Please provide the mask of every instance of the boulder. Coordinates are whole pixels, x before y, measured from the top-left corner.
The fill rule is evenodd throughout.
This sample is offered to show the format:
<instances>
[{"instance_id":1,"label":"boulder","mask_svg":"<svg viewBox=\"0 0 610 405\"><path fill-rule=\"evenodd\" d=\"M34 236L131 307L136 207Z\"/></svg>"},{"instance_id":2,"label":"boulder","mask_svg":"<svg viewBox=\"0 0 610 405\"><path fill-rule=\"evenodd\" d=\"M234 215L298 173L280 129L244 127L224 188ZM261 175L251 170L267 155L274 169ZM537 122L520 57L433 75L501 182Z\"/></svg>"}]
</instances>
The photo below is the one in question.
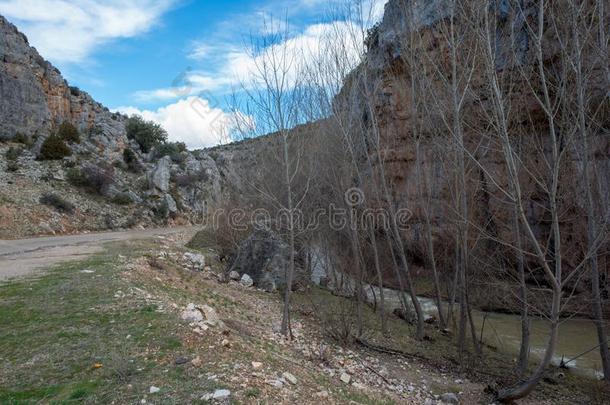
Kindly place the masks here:
<instances>
[{"instance_id":1,"label":"boulder","mask_svg":"<svg viewBox=\"0 0 610 405\"><path fill-rule=\"evenodd\" d=\"M177 205L175 201L171 195L167 194L165 194L162 198L160 204L160 205L165 213L169 215L175 215L178 211Z\"/></svg>"},{"instance_id":2,"label":"boulder","mask_svg":"<svg viewBox=\"0 0 610 405\"><path fill-rule=\"evenodd\" d=\"M254 284L254 282L252 278L247 274L243 274L241 278L240 283L245 287L252 287Z\"/></svg>"},{"instance_id":3,"label":"boulder","mask_svg":"<svg viewBox=\"0 0 610 405\"><path fill-rule=\"evenodd\" d=\"M231 280L238 281L242 278L241 277L239 273L235 271L231 271L229 274L229 277Z\"/></svg>"},{"instance_id":4,"label":"boulder","mask_svg":"<svg viewBox=\"0 0 610 405\"><path fill-rule=\"evenodd\" d=\"M200 270L204 268L205 266L205 258L202 254L196 253L187 252L183 254L183 259L189 267L193 268L196 270Z\"/></svg>"},{"instance_id":5,"label":"boulder","mask_svg":"<svg viewBox=\"0 0 610 405\"><path fill-rule=\"evenodd\" d=\"M246 239L240 243L237 254L230 261L224 275L229 276L233 272L237 272L242 278L245 273L252 279L254 285L269 292L285 287L286 281L286 275L290 261L290 247L277 235L268 229L257 229ZM297 288L301 285L305 285L308 279L301 260L295 254L296 260L292 288Z\"/></svg>"},{"instance_id":6,"label":"boulder","mask_svg":"<svg viewBox=\"0 0 610 405\"><path fill-rule=\"evenodd\" d=\"M192 303L190 303L182 313L181 316L182 319L189 322L199 322L204 320L204 316L201 310L200 310Z\"/></svg>"}]
</instances>

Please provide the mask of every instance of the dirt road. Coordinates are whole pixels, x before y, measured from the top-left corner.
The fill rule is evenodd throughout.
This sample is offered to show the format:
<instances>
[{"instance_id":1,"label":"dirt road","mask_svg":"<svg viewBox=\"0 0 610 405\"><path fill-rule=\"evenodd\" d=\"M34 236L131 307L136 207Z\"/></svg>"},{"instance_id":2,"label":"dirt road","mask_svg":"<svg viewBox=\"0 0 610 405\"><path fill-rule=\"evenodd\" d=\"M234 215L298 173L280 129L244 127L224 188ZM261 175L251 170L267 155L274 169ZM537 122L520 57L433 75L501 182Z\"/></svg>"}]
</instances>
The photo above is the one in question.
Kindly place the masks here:
<instances>
[{"instance_id":1,"label":"dirt road","mask_svg":"<svg viewBox=\"0 0 610 405\"><path fill-rule=\"evenodd\" d=\"M102 250L102 245L109 242L138 239L146 239L166 235L187 232L194 232L194 228L183 228L174 228L143 230L133 230L117 232L81 234L76 235L45 237L34 238L19 240L0 240L0 281L16 277L26 276L38 270L63 262L77 260Z\"/></svg>"}]
</instances>

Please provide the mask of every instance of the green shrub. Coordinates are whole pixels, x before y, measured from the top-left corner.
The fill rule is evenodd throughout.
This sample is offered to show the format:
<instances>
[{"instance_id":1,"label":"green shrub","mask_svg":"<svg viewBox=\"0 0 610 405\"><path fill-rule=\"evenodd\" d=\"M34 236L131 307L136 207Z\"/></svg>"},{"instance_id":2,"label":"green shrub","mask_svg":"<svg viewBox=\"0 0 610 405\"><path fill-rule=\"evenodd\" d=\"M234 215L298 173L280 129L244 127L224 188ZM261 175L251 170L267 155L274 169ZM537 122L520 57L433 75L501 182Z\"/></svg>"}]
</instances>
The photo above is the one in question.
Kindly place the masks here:
<instances>
[{"instance_id":1,"label":"green shrub","mask_svg":"<svg viewBox=\"0 0 610 405\"><path fill-rule=\"evenodd\" d=\"M65 141L69 143L80 143L80 135L76 127L68 121L64 121L60 126L58 132L59 137Z\"/></svg>"},{"instance_id":2,"label":"green shrub","mask_svg":"<svg viewBox=\"0 0 610 405\"><path fill-rule=\"evenodd\" d=\"M131 197L128 193L124 192L122 193L118 193L112 200L113 203L119 205L129 205L133 203L133 201Z\"/></svg>"},{"instance_id":3,"label":"green shrub","mask_svg":"<svg viewBox=\"0 0 610 405\"><path fill-rule=\"evenodd\" d=\"M153 122L144 120L141 116L133 116L127 120L126 127L127 137L136 141L144 153L148 153L153 148L158 145L165 142L167 139L167 132L160 125Z\"/></svg>"},{"instance_id":4,"label":"green shrub","mask_svg":"<svg viewBox=\"0 0 610 405\"><path fill-rule=\"evenodd\" d=\"M17 162L15 161L9 161L7 165L7 172L16 172L19 170L19 166Z\"/></svg>"},{"instance_id":5,"label":"green shrub","mask_svg":"<svg viewBox=\"0 0 610 405\"><path fill-rule=\"evenodd\" d=\"M14 162L18 160L18 159L21 155L23 151L21 148L11 147L5 152L5 157L7 161L12 162Z\"/></svg>"},{"instance_id":6,"label":"green shrub","mask_svg":"<svg viewBox=\"0 0 610 405\"><path fill-rule=\"evenodd\" d=\"M81 187L98 194L103 194L109 186L114 183L114 168L110 165L103 164L98 166L94 165L88 165L80 169L74 168L68 170L66 176L69 183L77 187Z\"/></svg>"},{"instance_id":7,"label":"green shrub","mask_svg":"<svg viewBox=\"0 0 610 405\"><path fill-rule=\"evenodd\" d=\"M29 137L26 135L22 133L18 133L14 136L13 140L14 142L23 144L28 146L31 145L31 141Z\"/></svg>"},{"instance_id":8,"label":"green shrub","mask_svg":"<svg viewBox=\"0 0 610 405\"><path fill-rule=\"evenodd\" d=\"M62 138L57 135L51 134L43 143L40 152L39 159L44 160L59 160L72 154L71 150L66 144Z\"/></svg>"},{"instance_id":9,"label":"green shrub","mask_svg":"<svg viewBox=\"0 0 610 405\"><path fill-rule=\"evenodd\" d=\"M179 187L189 187L195 185L199 183L204 183L208 181L209 177L204 170L200 170L200 171L193 173L177 174L173 179L174 183Z\"/></svg>"},{"instance_id":10,"label":"green shrub","mask_svg":"<svg viewBox=\"0 0 610 405\"><path fill-rule=\"evenodd\" d=\"M71 214L75 211L75 206L61 197L55 194L51 193L44 193L40 198L40 203L54 208L59 211Z\"/></svg>"},{"instance_id":11,"label":"green shrub","mask_svg":"<svg viewBox=\"0 0 610 405\"><path fill-rule=\"evenodd\" d=\"M74 86L70 86L69 88L71 95L76 97L80 96L81 92L81 91L78 87Z\"/></svg>"},{"instance_id":12,"label":"green shrub","mask_svg":"<svg viewBox=\"0 0 610 405\"><path fill-rule=\"evenodd\" d=\"M164 156L168 156L176 163L181 163L184 159L181 153L187 150L185 144L181 142L166 142L168 143L163 143L155 147L154 156L157 159L163 158Z\"/></svg>"},{"instance_id":13,"label":"green shrub","mask_svg":"<svg viewBox=\"0 0 610 405\"><path fill-rule=\"evenodd\" d=\"M143 169L141 164L138 159L136 154L129 148L123 149L123 160L127 166L128 170L134 173L141 173Z\"/></svg>"}]
</instances>

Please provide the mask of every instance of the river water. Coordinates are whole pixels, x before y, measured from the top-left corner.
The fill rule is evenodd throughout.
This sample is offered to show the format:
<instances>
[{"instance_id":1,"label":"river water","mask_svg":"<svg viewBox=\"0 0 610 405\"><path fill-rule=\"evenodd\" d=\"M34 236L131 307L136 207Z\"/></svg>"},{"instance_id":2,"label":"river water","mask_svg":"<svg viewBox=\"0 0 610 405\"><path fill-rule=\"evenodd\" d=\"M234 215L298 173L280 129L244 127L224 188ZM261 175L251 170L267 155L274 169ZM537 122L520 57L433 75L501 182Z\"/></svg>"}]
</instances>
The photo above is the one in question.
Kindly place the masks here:
<instances>
[{"instance_id":1,"label":"river water","mask_svg":"<svg viewBox=\"0 0 610 405\"><path fill-rule=\"evenodd\" d=\"M598 349L591 350L598 345L597 335L593 322L588 319L570 318L562 321L559 328L559 338L552 364L559 365L562 359L567 361L589 350L591 351L574 360L569 362L568 367L579 374L594 378L599 378L603 377L600 354ZM477 334L480 334L481 328L484 321L483 341L503 352L517 357L519 352L521 333L521 320L519 315L505 314L473 310L473 319L476 326ZM549 321L543 318L532 317L530 327L530 341L531 357L542 358L548 340L549 330ZM400 291L384 288L384 295L388 311L401 307ZM422 308L427 316L433 316L438 318L438 309L433 299L423 297L419 297ZM346 275L337 273L334 279L340 279L343 291L349 290L353 291L353 281ZM321 277L326 276L325 266L314 264L312 278L315 283L319 284ZM373 293L379 299L379 288L367 285L365 289L370 303L374 301ZM411 300L406 296L408 303L412 306Z\"/></svg>"}]
</instances>

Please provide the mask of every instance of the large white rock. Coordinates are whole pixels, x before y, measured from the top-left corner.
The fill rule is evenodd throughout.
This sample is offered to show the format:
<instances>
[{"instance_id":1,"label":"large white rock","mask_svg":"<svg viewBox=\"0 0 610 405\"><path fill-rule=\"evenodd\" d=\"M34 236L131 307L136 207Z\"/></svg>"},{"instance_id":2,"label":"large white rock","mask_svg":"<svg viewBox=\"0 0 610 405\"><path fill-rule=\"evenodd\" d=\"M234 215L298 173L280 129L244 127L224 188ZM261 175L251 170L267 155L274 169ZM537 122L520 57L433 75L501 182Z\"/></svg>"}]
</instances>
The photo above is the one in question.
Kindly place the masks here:
<instances>
[{"instance_id":1,"label":"large white rock","mask_svg":"<svg viewBox=\"0 0 610 405\"><path fill-rule=\"evenodd\" d=\"M204 320L204 315L201 310L196 307L194 303L190 303L182 313L181 316L182 319L189 322L199 322Z\"/></svg>"}]
</instances>

